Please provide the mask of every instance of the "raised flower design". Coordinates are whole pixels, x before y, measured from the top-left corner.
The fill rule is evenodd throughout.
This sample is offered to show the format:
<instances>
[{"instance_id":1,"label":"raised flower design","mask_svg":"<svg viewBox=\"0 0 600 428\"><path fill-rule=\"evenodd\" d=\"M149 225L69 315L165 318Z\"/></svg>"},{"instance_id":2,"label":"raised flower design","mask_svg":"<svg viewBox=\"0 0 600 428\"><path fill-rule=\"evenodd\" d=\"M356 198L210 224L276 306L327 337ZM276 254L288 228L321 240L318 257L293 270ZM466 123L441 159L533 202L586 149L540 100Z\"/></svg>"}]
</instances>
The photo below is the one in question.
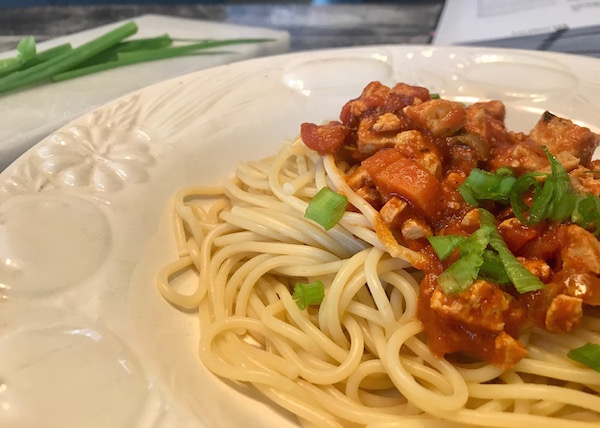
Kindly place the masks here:
<instances>
[{"instance_id":1,"label":"raised flower design","mask_svg":"<svg viewBox=\"0 0 600 428\"><path fill-rule=\"evenodd\" d=\"M150 136L137 126L137 99L133 97L116 104L111 109L102 109L85 117L85 121L65 128L51 135L41 143L31 155L30 162L56 187L83 187L90 191L105 192L114 192L122 188L125 182L139 183L148 180L147 168L155 163L149 149Z\"/></svg>"}]
</instances>

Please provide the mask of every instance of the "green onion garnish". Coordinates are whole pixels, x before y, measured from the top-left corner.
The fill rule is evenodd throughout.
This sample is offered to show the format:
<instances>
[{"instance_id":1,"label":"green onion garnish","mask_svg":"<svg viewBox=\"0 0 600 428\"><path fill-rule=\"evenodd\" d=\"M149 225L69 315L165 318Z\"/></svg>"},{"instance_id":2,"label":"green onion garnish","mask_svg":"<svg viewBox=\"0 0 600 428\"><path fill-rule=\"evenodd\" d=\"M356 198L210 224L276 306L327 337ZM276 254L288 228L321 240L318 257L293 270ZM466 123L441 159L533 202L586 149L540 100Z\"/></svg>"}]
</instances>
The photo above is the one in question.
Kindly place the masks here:
<instances>
[{"instance_id":1,"label":"green onion garnish","mask_svg":"<svg viewBox=\"0 0 600 428\"><path fill-rule=\"evenodd\" d=\"M492 250L486 249L483 253L483 263L480 268L479 272L479 276L485 279L488 279L497 284L501 284L503 285L512 283L507 274L498 254Z\"/></svg>"},{"instance_id":2,"label":"green onion garnish","mask_svg":"<svg viewBox=\"0 0 600 428\"><path fill-rule=\"evenodd\" d=\"M553 185L553 194L550 200L550 205L548 211L548 218L554 221L560 222L570 218L572 212L575 206L577 195L571 185L570 178L567 172L560 162L550 153L548 149L544 146L543 148L549 160L551 167L552 175L547 178Z\"/></svg>"},{"instance_id":3,"label":"green onion garnish","mask_svg":"<svg viewBox=\"0 0 600 428\"><path fill-rule=\"evenodd\" d=\"M324 297L324 284L318 280L312 283L296 283L293 292L292 297L296 302L297 306L302 310L311 305L321 303Z\"/></svg>"},{"instance_id":4,"label":"green onion garnish","mask_svg":"<svg viewBox=\"0 0 600 428\"><path fill-rule=\"evenodd\" d=\"M498 168L495 174L475 168L458 188L464 200L471 205L476 206L483 200L492 200L511 206L516 218L523 224L536 224L546 220L561 222L568 220L584 228L592 231L596 236L600 235L600 198L590 194L583 196L577 193L571 184L570 178L567 172L560 162L549 152L547 148L543 147L549 161L551 169L551 174L539 172L531 172L516 178L512 175L512 169L505 167ZM525 194L533 190L533 200L530 207L523 200ZM543 184L537 181L540 177L544 177Z\"/></svg>"},{"instance_id":5,"label":"green onion garnish","mask_svg":"<svg viewBox=\"0 0 600 428\"><path fill-rule=\"evenodd\" d=\"M588 343L580 347L570 350L567 354L568 358L569 358L580 363L597 371L600 371L600 344Z\"/></svg>"},{"instance_id":6,"label":"green onion garnish","mask_svg":"<svg viewBox=\"0 0 600 428\"><path fill-rule=\"evenodd\" d=\"M443 272L437 279L438 282L445 294L449 295L461 292L469 288L477 277L479 273L480 266L484 263L481 254L471 253L459 259Z\"/></svg>"},{"instance_id":7,"label":"green onion garnish","mask_svg":"<svg viewBox=\"0 0 600 428\"><path fill-rule=\"evenodd\" d=\"M465 255L475 253L482 255L484 251L487 247L490 241L490 234L497 230L494 225L488 225L482 223L480 228L473 233L464 241L459 245L461 255Z\"/></svg>"},{"instance_id":8,"label":"green onion garnish","mask_svg":"<svg viewBox=\"0 0 600 428\"><path fill-rule=\"evenodd\" d=\"M439 259L443 261L444 260L451 255L451 254L460 243L461 243L468 238L464 236L454 235L446 235L444 236L428 236L427 238L432 247L438 256Z\"/></svg>"},{"instance_id":9,"label":"green onion garnish","mask_svg":"<svg viewBox=\"0 0 600 428\"><path fill-rule=\"evenodd\" d=\"M532 172L520 176L516 181L510 193L510 204L516 217L521 223L526 224L528 220L526 219L525 212L529 211L530 207L523 201L523 197L530 189L533 186L536 192L540 187L536 177L545 176L547 174L536 172Z\"/></svg>"},{"instance_id":10,"label":"green onion garnish","mask_svg":"<svg viewBox=\"0 0 600 428\"><path fill-rule=\"evenodd\" d=\"M488 211L480 208L479 213L480 224L483 226L491 226L495 229L489 234L489 244L497 253L507 275L517 291L522 294L531 291L541 289L545 287L541 280L534 275L521 264L512 253L495 227L494 223L495 219L493 215Z\"/></svg>"},{"instance_id":11,"label":"green onion garnish","mask_svg":"<svg viewBox=\"0 0 600 428\"><path fill-rule=\"evenodd\" d=\"M588 194L587 196L578 198L571 215L571 221L576 224L577 224L586 229L595 226L595 236L600 233L600 207L600 199L594 195Z\"/></svg>"},{"instance_id":12,"label":"green onion garnish","mask_svg":"<svg viewBox=\"0 0 600 428\"><path fill-rule=\"evenodd\" d=\"M509 199L510 192L514 184L517 179L512 174L508 174L506 168L500 173L495 174L476 168L471 171L467 178L458 188L458 190L466 202L473 206L477 206L479 200L492 200L506 203Z\"/></svg>"},{"instance_id":13,"label":"green onion garnish","mask_svg":"<svg viewBox=\"0 0 600 428\"><path fill-rule=\"evenodd\" d=\"M490 233L495 230L494 226L485 226L480 228L472 234L466 239L459 243L461 257L442 273L437 279L443 291L448 295L464 291L469 287L478 276L480 268L483 263L483 253L488 245L490 238Z\"/></svg>"},{"instance_id":14,"label":"green onion garnish","mask_svg":"<svg viewBox=\"0 0 600 428\"><path fill-rule=\"evenodd\" d=\"M478 210L481 227L468 237L450 235L427 238L442 261L458 246L460 250L460 258L444 271L437 280L444 292L448 295L464 291L479 277L490 280L498 284L513 284L518 293L524 293L546 287L540 280L522 265L512 253L502 238L495 225L495 218L489 211L482 209Z\"/></svg>"},{"instance_id":15,"label":"green onion garnish","mask_svg":"<svg viewBox=\"0 0 600 428\"><path fill-rule=\"evenodd\" d=\"M304 217L316 222L328 230L335 226L342 218L348 204L348 200L346 196L339 194L328 188L324 187L317 193L309 203L306 209Z\"/></svg>"}]
</instances>

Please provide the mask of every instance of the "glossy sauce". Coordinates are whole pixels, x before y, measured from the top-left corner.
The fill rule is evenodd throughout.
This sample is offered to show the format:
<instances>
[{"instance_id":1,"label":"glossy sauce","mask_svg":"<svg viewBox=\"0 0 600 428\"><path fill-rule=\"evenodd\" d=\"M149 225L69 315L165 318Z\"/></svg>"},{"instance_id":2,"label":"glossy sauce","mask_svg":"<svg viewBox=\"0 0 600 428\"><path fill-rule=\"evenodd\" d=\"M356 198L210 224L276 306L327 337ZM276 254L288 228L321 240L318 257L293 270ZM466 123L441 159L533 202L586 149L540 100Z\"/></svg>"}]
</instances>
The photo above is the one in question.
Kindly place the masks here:
<instances>
[{"instance_id":1,"label":"glossy sauce","mask_svg":"<svg viewBox=\"0 0 600 428\"><path fill-rule=\"evenodd\" d=\"M456 353L469 354L503 368L511 367L528 353L518 339L520 331L533 325L558 333L566 333L579 323L586 307L600 305L600 244L595 236L577 225L544 223L526 226L515 218L510 208L495 202L482 203L482 207L496 215L498 230L509 248L521 263L547 286L542 290L520 294L510 285L499 285L484 279L478 279L464 292L448 296L439 287L437 277L458 258L458 250L442 263L427 241L427 236L452 234L468 236L480 226L476 209L465 202L457 189L475 167L493 172L500 167L510 167L516 176L533 171L549 171L549 161L541 146L546 146L570 172L574 187L582 192L600 193L600 180L585 172L592 168L591 154L600 143L600 137L589 130L546 112L529 134L507 130L504 123L505 109L501 101L482 102L466 107L459 103L432 97L427 89L401 83L391 88L373 81L364 90L361 96L344 104L339 121L323 125L302 124L301 134L305 144L323 155L332 154L355 165L347 179L349 186L380 212L382 224L403 245L424 255L426 262L415 267L425 272L420 286L418 316L424 326L430 348L439 356ZM526 194L523 201L531 205L532 195Z\"/></svg>"}]
</instances>

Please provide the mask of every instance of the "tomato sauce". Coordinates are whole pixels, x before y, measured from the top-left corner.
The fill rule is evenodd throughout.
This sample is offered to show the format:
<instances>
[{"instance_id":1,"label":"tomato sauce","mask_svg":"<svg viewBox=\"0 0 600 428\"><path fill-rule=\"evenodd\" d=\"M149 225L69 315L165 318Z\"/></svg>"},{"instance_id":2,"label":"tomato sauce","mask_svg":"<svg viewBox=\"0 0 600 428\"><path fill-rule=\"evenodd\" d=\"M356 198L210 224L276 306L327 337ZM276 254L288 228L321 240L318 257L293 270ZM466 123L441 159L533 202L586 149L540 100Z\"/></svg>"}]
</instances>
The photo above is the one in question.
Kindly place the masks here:
<instances>
[{"instance_id":1,"label":"tomato sauce","mask_svg":"<svg viewBox=\"0 0 600 428\"><path fill-rule=\"evenodd\" d=\"M476 103L469 106L432 96L426 88L400 83L391 88L372 81L358 98L348 101L342 108L339 121L322 125L302 124L301 133L304 143L321 154L333 155L356 165L347 180L350 187L380 212L378 235L397 238L399 243L426 256L415 267L426 273L420 285L418 316L424 327L431 350L439 356L458 353L472 356L504 368L511 367L528 353L518 338L523 329L534 325L555 333L566 333L579 323L586 308L600 306L600 241L589 231L574 224L545 221L536 225L523 224L506 204L487 201L481 205L496 216L496 226L503 240L519 262L546 285L543 289L520 294L511 284L497 284L488 279L478 278L466 291L446 296L436 279L459 257L458 249L445 261L440 261L427 240L428 236L449 234L468 236L480 227L477 208L468 204L457 190L475 167L492 173L501 167L509 167L516 177L532 171L549 171L549 160L541 146L546 147L566 168L576 189L582 193L600 194L600 178L584 173L594 167L590 157L600 143L600 137L588 129L546 112L529 134L506 130L504 104L497 100ZM524 194L523 201L530 206L533 195Z\"/></svg>"}]
</instances>

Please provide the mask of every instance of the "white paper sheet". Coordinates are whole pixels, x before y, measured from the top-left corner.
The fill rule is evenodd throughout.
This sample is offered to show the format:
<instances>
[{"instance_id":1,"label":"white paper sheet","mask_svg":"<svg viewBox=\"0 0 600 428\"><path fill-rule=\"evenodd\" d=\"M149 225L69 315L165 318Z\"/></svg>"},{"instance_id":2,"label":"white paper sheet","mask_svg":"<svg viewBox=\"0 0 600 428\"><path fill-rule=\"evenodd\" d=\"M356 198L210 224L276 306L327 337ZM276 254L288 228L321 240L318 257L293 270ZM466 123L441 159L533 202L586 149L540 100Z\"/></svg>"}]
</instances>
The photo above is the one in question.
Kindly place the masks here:
<instances>
[{"instance_id":1,"label":"white paper sheet","mask_svg":"<svg viewBox=\"0 0 600 428\"><path fill-rule=\"evenodd\" d=\"M547 35L547 37L538 37L537 42L542 46L528 45L525 40L523 48L534 48L543 49L546 38L557 39L567 30L595 27L594 32L600 32L600 1L596 0L446 0L440 20L433 39L433 45L471 44L500 39L523 38L531 36ZM569 51L572 49L565 48L560 51ZM573 42L573 50L578 45Z\"/></svg>"}]
</instances>

